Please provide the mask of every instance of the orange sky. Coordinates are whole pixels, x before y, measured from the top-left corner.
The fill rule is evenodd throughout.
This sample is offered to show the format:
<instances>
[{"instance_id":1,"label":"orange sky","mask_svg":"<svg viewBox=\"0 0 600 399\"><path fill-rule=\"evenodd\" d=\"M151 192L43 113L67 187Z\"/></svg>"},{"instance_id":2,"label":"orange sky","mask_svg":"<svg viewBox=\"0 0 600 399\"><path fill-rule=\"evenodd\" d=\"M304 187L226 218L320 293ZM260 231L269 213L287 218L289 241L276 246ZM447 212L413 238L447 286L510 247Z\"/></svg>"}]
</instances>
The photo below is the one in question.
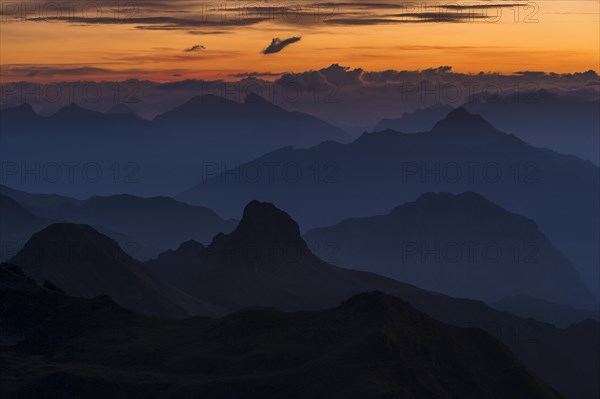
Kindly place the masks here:
<instances>
[{"instance_id":1,"label":"orange sky","mask_svg":"<svg viewBox=\"0 0 600 399\"><path fill-rule=\"evenodd\" d=\"M295 72L322 68L333 63L370 70L403 69L412 70L447 65L460 72L493 71L507 73L525 70L573 72L599 69L600 33L599 0L564 0L532 2L505 8L486 8L481 5L499 4L510 5L505 1L435 2L448 8L423 7L424 2L403 3L379 1L371 7L365 2L335 7L321 7L317 14L315 3L304 2L290 3L297 7L285 14L275 7L268 16L264 9L282 4L275 2L226 2L220 14L212 10L203 12L207 4L197 1L172 1L150 0L148 9L116 9L93 2L84 10L80 7L69 14L67 10L43 9L44 2L29 4L27 9L6 8L4 0L0 44L1 82L17 80L35 81L142 78L163 81L191 78L228 78L236 72ZM283 39L299 35L301 40L274 54L264 55L263 51L275 36ZM248 4L260 5L263 9L244 13L245 24L235 19L241 16L240 6ZM486 18L471 18L468 13L488 13ZM197 45L205 48L192 52L183 51ZM60 16L62 20L35 19ZM433 14L442 10L448 18Z\"/></svg>"}]
</instances>

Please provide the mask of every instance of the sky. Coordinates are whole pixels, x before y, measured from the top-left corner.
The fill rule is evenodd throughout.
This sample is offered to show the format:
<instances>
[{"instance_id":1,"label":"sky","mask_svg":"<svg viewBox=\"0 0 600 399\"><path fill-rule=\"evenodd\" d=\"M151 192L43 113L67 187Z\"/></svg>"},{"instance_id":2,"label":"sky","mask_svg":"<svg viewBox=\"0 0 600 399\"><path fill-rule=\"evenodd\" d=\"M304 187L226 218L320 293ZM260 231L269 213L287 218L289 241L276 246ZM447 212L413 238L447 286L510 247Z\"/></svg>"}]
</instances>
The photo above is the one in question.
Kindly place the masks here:
<instances>
[{"instance_id":1,"label":"sky","mask_svg":"<svg viewBox=\"0 0 600 399\"><path fill-rule=\"evenodd\" d=\"M496 72L507 74L523 71L570 73L599 69L600 27L600 2L596 0L562 0L527 2L504 0L476 1L436 1L404 2L384 0L329 2L227 1L221 2L146 0L137 3L112 1L2 1L0 33L0 78L3 83L14 81L56 81L146 79L161 82L189 79L235 79L237 74L251 73L264 79L275 79L283 73L318 70L334 63L372 71L399 70L417 70L447 65L454 71L463 73Z\"/></svg>"}]
</instances>

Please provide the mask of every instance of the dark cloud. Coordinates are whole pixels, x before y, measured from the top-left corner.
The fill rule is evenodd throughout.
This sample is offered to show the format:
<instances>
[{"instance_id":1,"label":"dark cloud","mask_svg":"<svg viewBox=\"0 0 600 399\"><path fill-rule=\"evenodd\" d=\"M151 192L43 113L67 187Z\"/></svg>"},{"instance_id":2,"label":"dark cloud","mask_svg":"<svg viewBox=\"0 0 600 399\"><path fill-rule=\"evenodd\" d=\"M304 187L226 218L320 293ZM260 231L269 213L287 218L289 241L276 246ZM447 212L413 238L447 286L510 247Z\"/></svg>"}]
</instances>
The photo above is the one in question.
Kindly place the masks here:
<instances>
[{"instance_id":1,"label":"dark cloud","mask_svg":"<svg viewBox=\"0 0 600 399\"><path fill-rule=\"evenodd\" d=\"M301 37L290 37L290 38L283 40L282 40L278 38L274 38L269 46L263 50L262 54L271 54L279 52L289 45L297 42L301 40Z\"/></svg>"},{"instance_id":2,"label":"dark cloud","mask_svg":"<svg viewBox=\"0 0 600 399\"><path fill-rule=\"evenodd\" d=\"M131 69L125 71L112 69L86 66L71 66L49 65L45 66L29 65L5 65L2 69L2 74L7 75L27 77L38 77L43 76L47 77L58 76L88 76L109 75L113 75L118 72L120 74L139 74L144 71Z\"/></svg>"},{"instance_id":3,"label":"dark cloud","mask_svg":"<svg viewBox=\"0 0 600 399\"><path fill-rule=\"evenodd\" d=\"M192 31L188 31L187 33L191 35L212 35L227 34L231 32L223 31L203 31L196 30Z\"/></svg>"},{"instance_id":4,"label":"dark cloud","mask_svg":"<svg viewBox=\"0 0 600 399\"><path fill-rule=\"evenodd\" d=\"M91 0L84 0L74 3L52 2L52 13L45 14L15 11L6 16L9 20L58 21L80 25L105 24L118 24L135 25L135 29L148 30L188 30L193 34L217 34L226 33L217 28L254 25L266 21L283 25L312 25L323 23L333 25L376 25L385 24L453 22L476 21L488 18L494 21L500 14L488 15L487 10L506 8L524 7L529 3L507 2L486 2L482 4L439 4L433 0L425 0L421 2L388 2L366 1L336 2L316 3L304 0L284 6L275 4L255 5L245 2L229 5L202 2L198 0L182 1L149 0L135 3L104 3ZM14 9L36 10L36 1L23 1L31 5L23 8L19 7ZM195 28L212 28L217 30L196 32Z\"/></svg>"},{"instance_id":5,"label":"dark cloud","mask_svg":"<svg viewBox=\"0 0 600 399\"><path fill-rule=\"evenodd\" d=\"M242 102L249 90L264 93L271 102L288 109L310 113L334 123L350 126L368 126L383 118L395 117L435 103L446 103L456 106L486 98L496 101L497 94L509 101L514 101L516 92L537 92L541 101L545 90L575 101L598 101L600 81L597 72L589 71L568 74L525 70L517 73L503 74L490 72L470 73L456 72L448 65L418 70L407 70L395 69L372 71L335 64L325 68L294 73L288 72L280 75L272 71L240 72L233 74L226 80L185 80L185 76L195 76L195 69L177 69L166 71L173 76L173 82L159 83L148 81L134 83L140 88L136 92L142 103L137 111L145 117L151 118L186 101L193 96L201 94L214 94ZM144 76L143 71L106 69L103 65L97 68L83 65L2 65L2 83L0 89L10 81L19 82L47 77L58 82L62 79L70 81L105 80L108 75L112 79L127 78L133 76ZM107 109L113 100L114 82L107 82L103 90L105 103L98 104L99 109ZM174 55L188 60L203 57L209 53L198 53L195 58L174 50ZM134 58L129 65L160 60ZM46 104L53 112L59 104ZM297 94L292 102L289 97L292 90ZM22 93L12 88L4 91L11 93ZM17 103L18 98L8 100Z\"/></svg>"},{"instance_id":6,"label":"dark cloud","mask_svg":"<svg viewBox=\"0 0 600 399\"><path fill-rule=\"evenodd\" d=\"M195 45L191 47L184 50L184 52L196 52L201 51L205 49L205 46L201 45Z\"/></svg>"},{"instance_id":7,"label":"dark cloud","mask_svg":"<svg viewBox=\"0 0 600 399\"><path fill-rule=\"evenodd\" d=\"M212 19L203 17L200 15L194 18L161 16L151 17L134 17L123 19L108 17L97 17L93 18L65 16L55 17L42 17L28 18L29 21L36 22L63 22L81 25L101 25L134 24L136 29L145 30L186 30L203 27L227 27L246 26L255 24L268 20L264 18L228 19L216 18Z\"/></svg>"},{"instance_id":8,"label":"dark cloud","mask_svg":"<svg viewBox=\"0 0 600 399\"><path fill-rule=\"evenodd\" d=\"M262 77L277 77L282 75L284 73L264 72L244 72L240 73L237 73L228 75L231 77L243 78Z\"/></svg>"},{"instance_id":9,"label":"dark cloud","mask_svg":"<svg viewBox=\"0 0 600 399\"><path fill-rule=\"evenodd\" d=\"M360 68L352 70L348 67L343 67L338 64L334 64L326 68L320 70L320 72L326 79L330 83L334 84L338 86L353 86L362 84L361 77L364 71Z\"/></svg>"}]
</instances>

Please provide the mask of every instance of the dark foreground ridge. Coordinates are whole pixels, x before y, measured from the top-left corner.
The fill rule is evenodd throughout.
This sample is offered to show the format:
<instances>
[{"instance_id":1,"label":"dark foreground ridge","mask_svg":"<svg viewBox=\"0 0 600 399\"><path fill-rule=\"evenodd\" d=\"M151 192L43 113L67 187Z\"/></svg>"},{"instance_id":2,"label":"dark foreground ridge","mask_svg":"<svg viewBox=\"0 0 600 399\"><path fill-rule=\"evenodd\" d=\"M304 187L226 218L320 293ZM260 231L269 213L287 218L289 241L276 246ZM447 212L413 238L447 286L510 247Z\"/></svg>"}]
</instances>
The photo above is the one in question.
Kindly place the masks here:
<instances>
[{"instance_id":1,"label":"dark foreground ridge","mask_svg":"<svg viewBox=\"0 0 600 399\"><path fill-rule=\"evenodd\" d=\"M336 308L320 311L289 313L263 308L247 309L219 319L197 318L180 321L167 321L142 317L123 310L107 298L79 299L41 287L23 275L17 268L3 264L0 268L0 318L3 322L2 342L18 345L0 346L3 369L0 395L4 398L76 397L181 398L209 397L215 399L239 397L250 398L419 398L428 397L557 399L562 397L529 371L501 344L482 330L451 327L432 319L398 298L377 292L354 296Z\"/></svg>"}]
</instances>

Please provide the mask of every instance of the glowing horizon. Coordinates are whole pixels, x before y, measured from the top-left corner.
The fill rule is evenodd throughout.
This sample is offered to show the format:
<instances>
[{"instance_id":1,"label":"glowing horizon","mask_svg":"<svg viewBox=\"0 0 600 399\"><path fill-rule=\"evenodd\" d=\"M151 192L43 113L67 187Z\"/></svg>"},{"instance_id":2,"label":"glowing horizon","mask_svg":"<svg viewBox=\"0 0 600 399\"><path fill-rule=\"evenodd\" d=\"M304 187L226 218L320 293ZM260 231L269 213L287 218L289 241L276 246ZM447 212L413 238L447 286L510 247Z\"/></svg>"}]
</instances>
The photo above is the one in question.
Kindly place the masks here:
<instances>
[{"instance_id":1,"label":"glowing horizon","mask_svg":"<svg viewBox=\"0 0 600 399\"><path fill-rule=\"evenodd\" d=\"M159 0L150 0L143 9L124 3L110 7L87 1L78 9L55 9L47 5L60 3L22 1L3 4L0 45L0 77L3 81L58 81L146 79L161 82L188 79L236 79L230 75L249 72L269 75L266 80L280 73L322 69L334 63L372 71L394 70L418 70L447 65L462 73L494 72L508 74L524 71L570 73L600 70L599 2L591 0L522 2L484 1L477 2L363 3L322 3L298 2L282 11L274 2L251 2L223 3L218 12L197 1L163 3ZM274 38L286 39L292 37L302 38L267 55L262 53Z\"/></svg>"}]
</instances>

